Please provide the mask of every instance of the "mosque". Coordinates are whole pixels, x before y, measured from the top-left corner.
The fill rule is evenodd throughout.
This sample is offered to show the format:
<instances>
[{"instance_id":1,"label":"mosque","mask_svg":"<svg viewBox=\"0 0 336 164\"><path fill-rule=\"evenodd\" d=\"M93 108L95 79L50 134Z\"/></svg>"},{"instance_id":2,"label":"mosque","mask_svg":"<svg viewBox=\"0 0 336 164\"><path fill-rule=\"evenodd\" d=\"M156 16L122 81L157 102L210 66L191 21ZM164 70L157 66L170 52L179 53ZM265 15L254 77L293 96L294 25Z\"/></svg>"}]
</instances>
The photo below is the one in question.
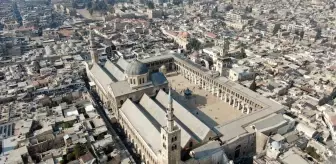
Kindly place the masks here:
<instances>
[{"instance_id":1,"label":"mosque","mask_svg":"<svg viewBox=\"0 0 336 164\"><path fill-rule=\"evenodd\" d=\"M119 58L113 57L105 62L99 62L91 32L90 33L90 47L91 61L86 62L86 71L92 88L94 88L100 97L103 103L117 119L123 130L136 149L137 153L141 155L142 161L147 164L175 164L179 163L218 164L223 164L230 163L228 159L238 159L246 154L255 152L259 141L256 140L256 130L253 125L259 120L283 113L285 109L282 105L259 95L235 82L231 81L224 76L220 76L212 71L201 67L182 55L171 53L139 60L137 59L130 62L120 57ZM170 88L164 72L175 71L193 83L214 95L219 99L229 104L237 110L241 111L244 115L216 126L212 127L197 117L178 101L173 99L171 95L172 91ZM270 130L276 130L277 126L274 124Z\"/></svg>"},{"instance_id":2,"label":"mosque","mask_svg":"<svg viewBox=\"0 0 336 164\"><path fill-rule=\"evenodd\" d=\"M98 61L98 57L96 52L91 33L90 34L90 44L91 62L86 62L86 69L91 85L97 92L105 106L108 107L115 116L130 140L134 145L143 162L150 164L166 164L189 163L228 163L228 160L223 150L217 143L215 147L210 147L208 151L213 153L197 153L203 151L202 146L212 142L211 140L217 136L215 132L196 117L180 104L176 101L172 99L171 94L166 77L162 72L156 72L154 66L150 69L143 63L136 59L130 63L122 58L112 60L108 60L103 64ZM162 66L160 70L172 69L170 65L168 68ZM193 157L190 157L190 152L193 152ZM202 150L197 152L196 148Z\"/></svg>"}]
</instances>

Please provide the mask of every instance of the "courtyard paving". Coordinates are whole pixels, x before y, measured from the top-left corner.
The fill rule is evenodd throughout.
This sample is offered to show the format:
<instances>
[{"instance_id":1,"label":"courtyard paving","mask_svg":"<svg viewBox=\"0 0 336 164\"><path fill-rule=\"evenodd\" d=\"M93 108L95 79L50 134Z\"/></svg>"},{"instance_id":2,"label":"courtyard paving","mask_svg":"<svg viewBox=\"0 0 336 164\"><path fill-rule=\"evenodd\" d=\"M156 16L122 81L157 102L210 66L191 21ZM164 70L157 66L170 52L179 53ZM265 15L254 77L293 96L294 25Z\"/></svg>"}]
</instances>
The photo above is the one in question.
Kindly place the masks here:
<instances>
[{"instance_id":1,"label":"courtyard paving","mask_svg":"<svg viewBox=\"0 0 336 164\"><path fill-rule=\"evenodd\" d=\"M197 85L193 83L191 83L180 74L170 74L167 78L171 86L174 91L173 93L173 97L184 105L200 119L211 127L222 124L225 122L229 121L244 115L244 114L239 111L231 106L227 103L222 100L209 92L202 89ZM192 96L188 98L184 97L184 92L188 87L192 92Z\"/></svg>"}]
</instances>

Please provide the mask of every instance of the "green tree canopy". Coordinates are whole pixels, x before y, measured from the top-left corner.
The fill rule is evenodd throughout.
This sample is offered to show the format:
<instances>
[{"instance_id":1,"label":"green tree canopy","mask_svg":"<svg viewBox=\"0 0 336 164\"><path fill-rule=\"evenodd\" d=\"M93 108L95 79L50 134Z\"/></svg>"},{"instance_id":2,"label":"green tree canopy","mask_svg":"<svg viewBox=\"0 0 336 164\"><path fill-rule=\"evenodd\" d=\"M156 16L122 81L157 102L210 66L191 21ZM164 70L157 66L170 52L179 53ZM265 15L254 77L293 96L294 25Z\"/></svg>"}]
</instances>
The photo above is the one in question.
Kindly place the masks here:
<instances>
[{"instance_id":1,"label":"green tree canopy","mask_svg":"<svg viewBox=\"0 0 336 164\"><path fill-rule=\"evenodd\" d=\"M68 161L72 161L76 159L74 153L70 153L66 155L66 160Z\"/></svg>"},{"instance_id":2,"label":"green tree canopy","mask_svg":"<svg viewBox=\"0 0 336 164\"><path fill-rule=\"evenodd\" d=\"M201 47L201 42L199 42L196 38L191 38L189 41L188 45L187 43L187 50L193 50L198 51Z\"/></svg>"},{"instance_id":3,"label":"green tree canopy","mask_svg":"<svg viewBox=\"0 0 336 164\"><path fill-rule=\"evenodd\" d=\"M74 148L74 152L73 152L75 157L78 158L86 153L87 149L85 145L83 144L81 144L77 143Z\"/></svg>"}]
</instances>

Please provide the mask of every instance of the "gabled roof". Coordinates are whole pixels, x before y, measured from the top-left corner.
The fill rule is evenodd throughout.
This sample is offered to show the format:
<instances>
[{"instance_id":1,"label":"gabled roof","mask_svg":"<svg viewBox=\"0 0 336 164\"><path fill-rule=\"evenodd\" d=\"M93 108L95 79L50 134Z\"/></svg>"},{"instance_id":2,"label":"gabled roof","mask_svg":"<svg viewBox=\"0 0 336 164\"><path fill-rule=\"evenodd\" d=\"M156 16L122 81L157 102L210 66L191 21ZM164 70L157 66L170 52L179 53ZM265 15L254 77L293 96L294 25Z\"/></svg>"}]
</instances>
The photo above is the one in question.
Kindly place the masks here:
<instances>
[{"instance_id":1,"label":"gabled roof","mask_svg":"<svg viewBox=\"0 0 336 164\"><path fill-rule=\"evenodd\" d=\"M160 138L160 133L157 129L153 124L151 119L147 117L146 116L142 111L142 110L137 107L131 100L127 99L127 100L122 106L120 109L120 113L123 118L128 122L129 122L129 125L133 127L139 135L156 154L160 153L159 152L161 143L160 142L161 136Z\"/></svg>"},{"instance_id":2,"label":"gabled roof","mask_svg":"<svg viewBox=\"0 0 336 164\"><path fill-rule=\"evenodd\" d=\"M173 100L173 102L174 114L179 121L188 128L197 136L199 140L203 141L207 139L208 134L213 133L213 136L217 135L205 124L190 112L175 100ZM168 104L167 92L166 94L164 91L160 90L156 97L156 100L161 104Z\"/></svg>"},{"instance_id":3,"label":"gabled roof","mask_svg":"<svg viewBox=\"0 0 336 164\"><path fill-rule=\"evenodd\" d=\"M144 94L142 98L139 103L142 107L147 113L149 115L154 119L156 120L158 125L155 126L158 126L163 127L167 125L166 111L159 105L148 96L149 95ZM187 146L188 142L192 139L197 142L196 138L192 137L187 131L177 120L175 123L175 124L179 126L181 130L181 147L183 148Z\"/></svg>"},{"instance_id":4,"label":"gabled roof","mask_svg":"<svg viewBox=\"0 0 336 164\"><path fill-rule=\"evenodd\" d=\"M164 74L160 72L156 72L156 73L151 74L151 80L153 85L156 86L161 85L167 83L168 83L168 81L164 75Z\"/></svg>"},{"instance_id":5,"label":"gabled roof","mask_svg":"<svg viewBox=\"0 0 336 164\"><path fill-rule=\"evenodd\" d=\"M91 67L90 71L94 77L96 77L95 79L99 82L99 86L100 85L106 90L108 90L108 85L114 82L110 76L97 64L93 64L92 69Z\"/></svg>"},{"instance_id":6,"label":"gabled roof","mask_svg":"<svg viewBox=\"0 0 336 164\"><path fill-rule=\"evenodd\" d=\"M123 73L127 68L129 64L127 61L122 58L120 58L119 60L118 58L117 65L122 69Z\"/></svg>"},{"instance_id":7,"label":"gabled roof","mask_svg":"<svg viewBox=\"0 0 336 164\"><path fill-rule=\"evenodd\" d=\"M104 65L104 66L115 79L119 81L125 80L125 76L123 72L113 63L109 60L107 60Z\"/></svg>"}]
</instances>

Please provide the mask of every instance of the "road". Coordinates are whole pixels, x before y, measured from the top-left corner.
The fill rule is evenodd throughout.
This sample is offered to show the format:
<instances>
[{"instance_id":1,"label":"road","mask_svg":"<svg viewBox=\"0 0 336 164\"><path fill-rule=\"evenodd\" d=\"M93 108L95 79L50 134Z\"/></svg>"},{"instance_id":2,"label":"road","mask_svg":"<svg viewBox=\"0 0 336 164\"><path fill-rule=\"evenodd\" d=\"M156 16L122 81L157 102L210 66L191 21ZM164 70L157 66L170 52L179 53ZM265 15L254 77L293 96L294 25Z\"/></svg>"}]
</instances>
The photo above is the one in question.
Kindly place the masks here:
<instances>
[{"instance_id":1,"label":"road","mask_svg":"<svg viewBox=\"0 0 336 164\"><path fill-rule=\"evenodd\" d=\"M97 112L101 117L105 123L106 126L110 134L112 135L113 139L117 144L119 150L128 150L121 154L121 159L128 158L131 162L129 163L133 163L140 164L141 162L140 155L137 154L133 151L134 149L133 145L128 142L127 138L123 133L123 132L118 124L113 124L106 113L103 106L101 105L102 103L99 97L96 92L93 91L88 88L90 94L93 99L94 103L94 107L96 108ZM89 86L88 83L87 79L83 79L85 80L87 88Z\"/></svg>"}]
</instances>

